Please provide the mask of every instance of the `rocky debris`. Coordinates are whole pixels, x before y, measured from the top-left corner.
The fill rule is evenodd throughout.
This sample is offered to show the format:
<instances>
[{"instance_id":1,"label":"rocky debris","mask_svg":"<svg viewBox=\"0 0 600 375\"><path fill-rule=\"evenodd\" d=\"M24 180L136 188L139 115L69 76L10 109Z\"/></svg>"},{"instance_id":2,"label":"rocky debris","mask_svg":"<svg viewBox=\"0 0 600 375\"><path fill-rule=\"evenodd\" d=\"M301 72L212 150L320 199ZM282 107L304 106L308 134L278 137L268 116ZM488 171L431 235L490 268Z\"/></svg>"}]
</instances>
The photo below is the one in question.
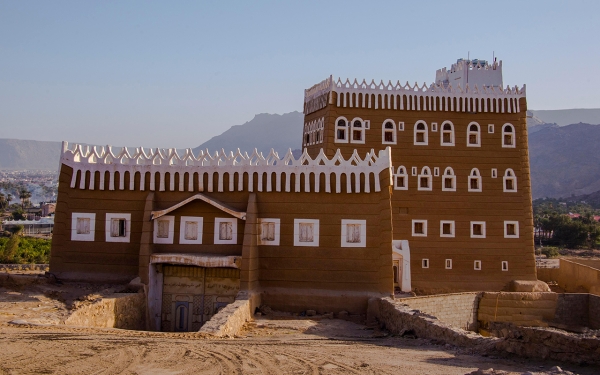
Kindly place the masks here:
<instances>
[{"instance_id":1,"label":"rocky debris","mask_svg":"<svg viewBox=\"0 0 600 375\"><path fill-rule=\"evenodd\" d=\"M512 280L508 285L508 291L511 292L551 292L550 287L544 282L540 280L531 281L519 280Z\"/></svg>"},{"instance_id":2,"label":"rocky debris","mask_svg":"<svg viewBox=\"0 0 600 375\"><path fill-rule=\"evenodd\" d=\"M263 315L268 315L273 313L273 311L270 306L265 305L261 305L259 308L260 313Z\"/></svg>"},{"instance_id":3,"label":"rocky debris","mask_svg":"<svg viewBox=\"0 0 600 375\"><path fill-rule=\"evenodd\" d=\"M316 315L316 311L314 310L306 310L306 316L314 316Z\"/></svg>"},{"instance_id":4,"label":"rocky debris","mask_svg":"<svg viewBox=\"0 0 600 375\"><path fill-rule=\"evenodd\" d=\"M343 310L344 311L340 311L337 315L337 318L340 319L348 319L349 315L349 313L348 312Z\"/></svg>"},{"instance_id":5,"label":"rocky debris","mask_svg":"<svg viewBox=\"0 0 600 375\"><path fill-rule=\"evenodd\" d=\"M572 375L575 373L568 371L563 371L559 366L555 366L547 371L539 371L533 372L529 371L521 373L521 375L557 375L561 374L568 375ZM469 373L464 375L508 375L509 372L501 370L495 370L492 368L487 369L479 369Z\"/></svg>"}]
</instances>

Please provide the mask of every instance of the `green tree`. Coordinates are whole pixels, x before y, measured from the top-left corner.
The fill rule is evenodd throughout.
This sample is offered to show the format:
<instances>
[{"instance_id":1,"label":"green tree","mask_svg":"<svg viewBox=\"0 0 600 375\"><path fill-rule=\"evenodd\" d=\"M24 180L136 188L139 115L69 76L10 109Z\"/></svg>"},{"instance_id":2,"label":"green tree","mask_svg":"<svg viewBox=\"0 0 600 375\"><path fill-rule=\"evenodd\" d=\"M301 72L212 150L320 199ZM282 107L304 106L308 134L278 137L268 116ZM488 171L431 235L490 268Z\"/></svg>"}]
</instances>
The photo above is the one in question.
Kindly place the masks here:
<instances>
[{"instance_id":1,"label":"green tree","mask_svg":"<svg viewBox=\"0 0 600 375\"><path fill-rule=\"evenodd\" d=\"M24 188L23 188L19 190L19 197L21 201L21 207L23 210L27 202L28 204L29 202L30 197L31 199L32 193L31 192Z\"/></svg>"}]
</instances>

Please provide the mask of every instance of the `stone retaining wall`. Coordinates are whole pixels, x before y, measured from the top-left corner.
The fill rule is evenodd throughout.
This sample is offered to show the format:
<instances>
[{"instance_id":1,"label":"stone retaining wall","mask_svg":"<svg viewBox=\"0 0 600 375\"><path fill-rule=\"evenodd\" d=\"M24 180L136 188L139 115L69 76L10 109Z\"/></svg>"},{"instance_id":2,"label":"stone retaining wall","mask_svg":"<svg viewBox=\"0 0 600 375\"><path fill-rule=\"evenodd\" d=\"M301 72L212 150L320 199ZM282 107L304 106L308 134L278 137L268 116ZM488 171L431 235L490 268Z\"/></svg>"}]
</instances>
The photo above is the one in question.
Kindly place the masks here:
<instances>
[{"instance_id":1,"label":"stone retaining wall","mask_svg":"<svg viewBox=\"0 0 600 375\"><path fill-rule=\"evenodd\" d=\"M229 304L212 317L210 320L203 325L199 332L219 337L229 337L237 335L247 321L252 320L255 308L260 305L260 295L256 294L249 295L243 292L240 292L233 303Z\"/></svg>"},{"instance_id":2,"label":"stone retaining wall","mask_svg":"<svg viewBox=\"0 0 600 375\"><path fill-rule=\"evenodd\" d=\"M484 292L479 303L478 320L484 323L491 322L509 322L515 325L544 326L548 326L547 322L554 321L558 295L552 292Z\"/></svg>"},{"instance_id":3,"label":"stone retaining wall","mask_svg":"<svg viewBox=\"0 0 600 375\"><path fill-rule=\"evenodd\" d=\"M71 325L104 328L117 328L133 330L144 330L145 326L146 306L144 293L124 293L107 296L90 303L79 307L65 320L65 325Z\"/></svg>"},{"instance_id":4,"label":"stone retaining wall","mask_svg":"<svg viewBox=\"0 0 600 375\"><path fill-rule=\"evenodd\" d=\"M411 309L418 310L437 317L441 321L455 327L473 331L477 331L477 313L481 292L471 292L469 293L460 293L414 297L396 299L404 304L408 305Z\"/></svg>"}]
</instances>

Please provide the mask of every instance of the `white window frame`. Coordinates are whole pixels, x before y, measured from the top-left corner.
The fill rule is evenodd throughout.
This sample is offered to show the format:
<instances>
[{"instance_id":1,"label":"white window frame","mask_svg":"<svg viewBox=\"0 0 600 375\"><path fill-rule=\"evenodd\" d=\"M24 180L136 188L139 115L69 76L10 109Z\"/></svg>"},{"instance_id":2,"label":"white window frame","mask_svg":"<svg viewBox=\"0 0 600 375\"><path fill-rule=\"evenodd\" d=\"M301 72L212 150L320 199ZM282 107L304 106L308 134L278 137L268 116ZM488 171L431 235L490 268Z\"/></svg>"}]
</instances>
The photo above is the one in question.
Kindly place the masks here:
<instances>
[{"instance_id":1,"label":"white window frame","mask_svg":"<svg viewBox=\"0 0 600 375\"><path fill-rule=\"evenodd\" d=\"M494 132L494 124L488 124L488 132L489 134L493 134Z\"/></svg>"},{"instance_id":2,"label":"white window frame","mask_svg":"<svg viewBox=\"0 0 600 375\"><path fill-rule=\"evenodd\" d=\"M434 177L439 177L440 171L439 167L434 167L433 174Z\"/></svg>"},{"instance_id":3,"label":"white window frame","mask_svg":"<svg viewBox=\"0 0 600 375\"><path fill-rule=\"evenodd\" d=\"M350 143L357 144L365 144L366 133L367 125L368 127L368 122L363 120L363 119L357 117L353 119L350 125L350 137L349 139ZM361 131L361 140L354 140L354 133L357 129ZM355 127L355 122L360 122L361 126L362 127Z\"/></svg>"},{"instance_id":4,"label":"white window frame","mask_svg":"<svg viewBox=\"0 0 600 375\"><path fill-rule=\"evenodd\" d=\"M349 124L348 120L344 117L339 117L335 120L334 127L335 131L334 138L334 143L349 143ZM338 138L338 129L344 129L345 131L345 139L342 140ZM344 126L339 126L338 123L341 120L345 121L346 125Z\"/></svg>"},{"instance_id":5,"label":"white window frame","mask_svg":"<svg viewBox=\"0 0 600 375\"><path fill-rule=\"evenodd\" d=\"M430 265L429 259L427 258L423 258L421 264L422 268L428 269Z\"/></svg>"},{"instance_id":6,"label":"white window frame","mask_svg":"<svg viewBox=\"0 0 600 375\"><path fill-rule=\"evenodd\" d=\"M127 243L130 242L131 226L131 213L107 213L105 220L105 242L123 242ZM125 236L121 237L111 237L111 223L113 219L125 219Z\"/></svg>"},{"instance_id":7,"label":"white window frame","mask_svg":"<svg viewBox=\"0 0 600 375\"><path fill-rule=\"evenodd\" d=\"M268 246L280 246L280 218L258 218L258 244ZM270 241L262 238L263 229L262 225L268 223L274 223L274 239Z\"/></svg>"},{"instance_id":8,"label":"white window frame","mask_svg":"<svg viewBox=\"0 0 600 375\"><path fill-rule=\"evenodd\" d=\"M497 168L492 168L491 171L491 177L493 178L497 178Z\"/></svg>"},{"instance_id":9,"label":"white window frame","mask_svg":"<svg viewBox=\"0 0 600 375\"><path fill-rule=\"evenodd\" d=\"M341 224L341 247L366 247L366 220L342 219ZM360 242L347 242L347 224L356 224L360 225Z\"/></svg>"},{"instance_id":10,"label":"white window frame","mask_svg":"<svg viewBox=\"0 0 600 375\"><path fill-rule=\"evenodd\" d=\"M415 237L427 237L427 220L412 220L412 228L411 226L412 236ZM423 225L423 233L415 233L415 224L417 223L422 223Z\"/></svg>"},{"instance_id":11,"label":"white window frame","mask_svg":"<svg viewBox=\"0 0 600 375\"><path fill-rule=\"evenodd\" d=\"M238 218L215 218L214 227L214 244L237 244L238 230L237 232L238 224L237 226ZM220 224L223 223L228 223L226 222L232 223L232 240L221 240L219 236L220 234Z\"/></svg>"},{"instance_id":12,"label":"white window frame","mask_svg":"<svg viewBox=\"0 0 600 375\"><path fill-rule=\"evenodd\" d=\"M482 269L482 261L480 260L475 260L474 263L474 270L481 271Z\"/></svg>"},{"instance_id":13,"label":"white window frame","mask_svg":"<svg viewBox=\"0 0 600 375\"><path fill-rule=\"evenodd\" d=\"M294 246L307 247L319 247L319 219L294 219ZM304 223L313 224L313 242L300 242L300 223Z\"/></svg>"},{"instance_id":14,"label":"white window frame","mask_svg":"<svg viewBox=\"0 0 600 375\"><path fill-rule=\"evenodd\" d=\"M508 123L507 123L503 125L502 130L502 148L516 148L516 133L515 128L512 124ZM512 144L508 146L505 142L505 135L508 135L509 133L512 137ZM509 127L513 130L510 132L506 131L506 127L507 129Z\"/></svg>"},{"instance_id":15,"label":"white window frame","mask_svg":"<svg viewBox=\"0 0 600 375\"><path fill-rule=\"evenodd\" d=\"M386 119L382 124L382 144L397 144L396 124L395 121L394 121L390 119ZM394 139L390 142L385 140L385 136L388 132L392 133L392 138ZM388 123L388 122L392 124L393 128L389 129L385 128L386 123Z\"/></svg>"},{"instance_id":16,"label":"white window frame","mask_svg":"<svg viewBox=\"0 0 600 375\"><path fill-rule=\"evenodd\" d=\"M452 259L445 259L445 269L452 269Z\"/></svg>"},{"instance_id":17,"label":"white window frame","mask_svg":"<svg viewBox=\"0 0 600 375\"><path fill-rule=\"evenodd\" d=\"M502 261L501 264L501 271L503 271L507 272L508 270L508 261Z\"/></svg>"},{"instance_id":18,"label":"white window frame","mask_svg":"<svg viewBox=\"0 0 600 375\"><path fill-rule=\"evenodd\" d=\"M415 124L414 126L413 137L413 143L414 145L423 146L427 146L428 144L428 126L426 122L422 120L418 120ZM422 142L417 142L417 126L422 123L425 127L424 134L424 141ZM419 132L423 132L420 129Z\"/></svg>"},{"instance_id":19,"label":"white window frame","mask_svg":"<svg viewBox=\"0 0 600 375\"><path fill-rule=\"evenodd\" d=\"M506 169L503 177L503 192L517 192L517 178L514 172L511 168L507 168L509 169ZM509 190L508 188L507 190L507 181L512 179L513 183L513 189ZM508 173L512 173L512 176L507 176Z\"/></svg>"},{"instance_id":20,"label":"white window frame","mask_svg":"<svg viewBox=\"0 0 600 375\"><path fill-rule=\"evenodd\" d=\"M473 238L486 238L486 222L484 221L471 221L470 224L470 237ZM480 235L475 235L474 232L474 225L481 225L482 227L482 234Z\"/></svg>"},{"instance_id":21,"label":"white window frame","mask_svg":"<svg viewBox=\"0 0 600 375\"><path fill-rule=\"evenodd\" d=\"M421 173L417 176L418 182L418 190L421 191L432 191L432 176L430 168L426 166L425 166L421 169ZM427 187L423 187L421 184L421 178L427 178L428 183Z\"/></svg>"},{"instance_id":22,"label":"white window frame","mask_svg":"<svg viewBox=\"0 0 600 375\"><path fill-rule=\"evenodd\" d=\"M481 147L481 129L480 125L476 122L471 122L467 127L467 147ZM476 134L476 137L477 143L473 144L470 143L470 135L472 134ZM471 131L470 129L473 124L477 127L477 131Z\"/></svg>"},{"instance_id":23,"label":"white window frame","mask_svg":"<svg viewBox=\"0 0 600 375\"><path fill-rule=\"evenodd\" d=\"M80 213L72 212L71 233L71 241L95 241L95 213ZM90 233L84 234L77 234L77 219L90 219Z\"/></svg>"},{"instance_id":24,"label":"white window frame","mask_svg":"<svg viewBox=\"0 0 600 375\"><path fill-rule=\"evenodd\" d=\"M185 216L181 216L180 219L179 244L202 244L203 226L203 217ZM185 222L196 222L198 226L197 240L185 239Z\"/></svg>"},{"instance_id":25,"label":"white window frame","mask_svg":"<svg viewBox=\"0 0 600 375\"><path fill-rule=\"evenodd\" d=\"M418 172L418 168L415 166L414 165L411 169L411 172L412 176L417 176Z\"/></svg>"},{"instance_id":26,"label":"white window frame","mask_svg":"<svg viewBox=\"0 0 600 375\"><path fill-rule=\"evenodd\" d=\"M406 168L403 166L399 166L397 170L397 172L394 176L394 190L408 190L408 175L406 172ZM398 187L398 179L400 178L404 178L404 186L402 187Z\"/></svg>"},{"instance_id":27,"label":"white window frame","mask_svg":"<svg viewBox=\"0 0 600 375\"><path fill-rule=\"evenodd\" d=\"M174 244L174 226L175 216L161 216L161 217L154 219L153 228L153 243L158 244ZM158 237L158 233L159 221L168 221L168 237Z\"/></svg>"},{"instance_id":28,"label":"white window frame","mask_svg":"<svg viewBox=\"0 0 600 375\"><path fill-rule=\"evenodd\" d=\"M449 167L447 167L444 172L442 176L442 191L456 191L456 176L454 173L453 168ZM452 188L446 188L445 185L445 180L447 179L451 179L452 181ZM451 172L451 174L447 174L447 172Z\"/></svg>"},{"instance_id":29,"label":"white window frame","mask_svg":"<svg viewBox=\"0 0 600 375\"><path fill-rule=\"evenodd\" d=\"M482 192L482 180L481 175L478 169L477 168L473 168L469 174L468 183L468 191L471 192ZM475 178L478 182L477 187L478 185L478 189L473 189L471 186L471 180Z\"/></svg>"},{"instance_id":30,"label":"white window frame","mask_svg":"<svg viewBox=\"0 0 600 375\"><path fill-rule=\"evenodd\" d=\"M450 121L445 121L441 124L440 131L440 145L443 146L455 146L455 139L454 126L452 122ZM444 134L446 133L450 133L450 136L451 142L444 142ZM452 130L444 130L445 125L450 125L451 129Z\"/></svg>"},{"instance_id":31,"label":"white window frame","mask_svg":"<svg viewBox=\"0 0 600 375\"><path fill-rule=\"evenodd\" d=\"M455 221L451 220L441 220L440 223L440 237L450 238L454 238L455 236ZM450 224L451 228L451 234L444 234L443 232L443 228L444 224Z\"/></svg>"},{"instance_id":32,"label":"white window frame","mask_svg":"<svg viewBox=\"0 0 600 375\"><path fill-rule=\"evenodd\" d=\"M504 221L504 238L519 238L519 221ZM508 226L509 224L513 224L515 227L515 234L513 235L509 235L508 232Z\"/></svg>"},{"instance_id":33,"label":"white window frame","mask_svg":"<svg viewBox=\"0 0 600 375\"><path fill-rule=\"evenodd\" d=\"M404 131L404 122L398 122L398 131Z\"/></svg>"},{"instance_id":34,"label":"white window frame","mask_svg":"<svg viewBox=\"0 0 600 375\"><path fill-rule=\"evenodd\" d=\"M431 125L431 130L432 132L436 132L438 131L437 124L436 122L432 122Z\"/></svg>"}]
</instances>

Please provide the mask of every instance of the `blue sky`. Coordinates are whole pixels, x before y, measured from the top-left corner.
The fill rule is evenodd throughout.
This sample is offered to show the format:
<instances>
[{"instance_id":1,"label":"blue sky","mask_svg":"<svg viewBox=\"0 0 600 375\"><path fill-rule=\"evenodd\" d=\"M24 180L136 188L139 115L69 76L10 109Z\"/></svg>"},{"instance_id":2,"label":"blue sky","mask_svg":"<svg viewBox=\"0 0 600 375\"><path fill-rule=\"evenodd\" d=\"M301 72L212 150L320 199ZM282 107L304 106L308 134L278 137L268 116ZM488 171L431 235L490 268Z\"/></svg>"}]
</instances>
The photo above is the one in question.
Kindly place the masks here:
<instances>
[{"instance_id":1,"label":"blue sky","mask_svg":"<svg viewBox=\"0 0 600 375\"><path fill-rule=\"evenodd\" d=\"M234 125L244 123L258 113L284 113L302 109L303 90L332 74L340 77L427 82L433 82L436 70L467 56L491 60L493 51L504 63L504 85L527 85L529 109L600 108L600 43L596 40L600 34L600 2L594 1L370 1L295 1L211 1L0 1L0 138L55 140L131 146L194 147Z\"/></svg>"}]
</instances>

